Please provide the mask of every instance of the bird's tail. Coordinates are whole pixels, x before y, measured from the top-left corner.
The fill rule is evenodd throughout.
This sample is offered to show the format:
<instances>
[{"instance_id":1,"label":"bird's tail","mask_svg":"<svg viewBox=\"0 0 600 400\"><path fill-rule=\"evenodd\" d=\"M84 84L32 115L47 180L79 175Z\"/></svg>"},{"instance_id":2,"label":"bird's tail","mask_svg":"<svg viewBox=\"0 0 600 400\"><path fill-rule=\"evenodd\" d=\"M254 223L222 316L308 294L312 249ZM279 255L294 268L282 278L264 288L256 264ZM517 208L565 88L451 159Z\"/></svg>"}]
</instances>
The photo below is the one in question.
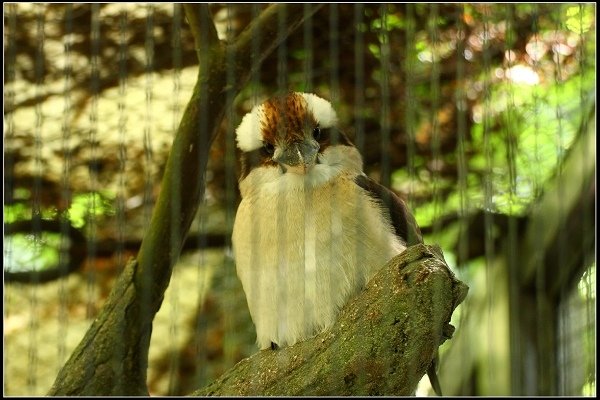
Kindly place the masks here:
<instances>
[{"instance_id":1,"label":"bird's tail","mask_svg":"<svg viewBox=\"0 0 600 400\"><path fill-rule=\"evenodd\" d=\"M439 357L439 353L437 349L435 356L427 370L427 374L434 392L439 396L443 396L440 384L437 375L437 368Z\"/></svg>"}]
</instances>

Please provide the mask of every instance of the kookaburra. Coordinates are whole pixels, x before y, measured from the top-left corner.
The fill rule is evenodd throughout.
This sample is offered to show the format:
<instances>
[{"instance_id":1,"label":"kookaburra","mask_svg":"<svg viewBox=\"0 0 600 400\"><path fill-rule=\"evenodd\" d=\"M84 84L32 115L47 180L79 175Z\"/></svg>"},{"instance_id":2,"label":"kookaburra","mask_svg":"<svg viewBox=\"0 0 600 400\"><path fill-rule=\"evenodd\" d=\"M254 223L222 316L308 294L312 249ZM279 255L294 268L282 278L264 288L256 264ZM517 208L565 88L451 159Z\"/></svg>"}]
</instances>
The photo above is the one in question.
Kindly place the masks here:
<instances>
[{"instance_id":1,"label":"kookaburra","mask_svg":"<svg viewBox=\"0 0 600 400\"><path fill-rule=\"evenodd\" d=\"M236 142L241 154L242 167L239 187L242 199L236 214L232 240L237 272L245 292L251 316L256 328L258 345L261 349L291 345L325 330L333 324L339 311L348 300L359 292L370 278L393 257L404 251L407 246L421 242L421 233L414 219L401 199L391 191L372 180L363 171L363 162L358 150L337 127L337 115L329 102L313 94L293 92L284 96L272 98L257 106L244 116L236 132Z\"/></svg>"}]
</instances>

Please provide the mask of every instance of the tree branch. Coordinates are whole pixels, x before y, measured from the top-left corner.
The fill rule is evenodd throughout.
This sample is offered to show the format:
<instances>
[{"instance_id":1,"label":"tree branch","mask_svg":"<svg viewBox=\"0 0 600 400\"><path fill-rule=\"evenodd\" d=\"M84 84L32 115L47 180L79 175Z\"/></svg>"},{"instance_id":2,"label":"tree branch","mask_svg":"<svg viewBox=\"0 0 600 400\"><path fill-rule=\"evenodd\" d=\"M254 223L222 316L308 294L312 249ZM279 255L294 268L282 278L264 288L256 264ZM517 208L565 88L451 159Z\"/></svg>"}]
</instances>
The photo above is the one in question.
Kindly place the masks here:
<instances>
[{"instance_id":1,"label":"tree branch","mask_svg":"<svg viewBox=\"0 0 600 400\"><path fill-rule=\"evenodd\" d=\"M220 44L215 26L212 20L208 3L184 3L183 7L185 11L186 18L192 32L194 38L196 50L200 60L203 50L213 47L218 47Z\"/></svg>"},{"instance_id":2,"label":"tree branch","mask_svg":"<svg viewBox=\"0 0 600 400\"><path fill-rule=\"evenodd\" d=\"M193 394L197 396L214 395L244 396L253 395L271 396L376 395L411 395L430 364L440 343L452 335L453 329L449 324L452 312L465 299L468 287L457 280L445 263L440 249L420 244L411 247L393 259L370 281L365 290L343 308L337 321L331 329L296 345L278 350L263 350L239 363L210 385Z\"/></svg>"},{"instance_id":3,"label":"tree branch","mask_svg":"<svg viewBox=\"0 0 600 400\"><path fill-rule=\"evenodd\" d=\"M132 281L138 261L132 260L127 265L117 281L99 315L94 321L59 373L48 395L52 396L137 395L147 395L146 376L147 358L140 358L140 354L147 353L150 337L151 327L142 321L143 313L140 312L140 303Z\"/></svg>"},{"instance_id":4,"label":"tree branch","mask_svg":"<svg viewBox=\"0 0 600 400\"><path fill-rule=\"evenodd\" d=\"M247 79L255 73L263 61L275 49L308 18L319 10L324 4L313 4L307 9L303 3L274 4L265 9L239 36L230 50L234 55L234 67L237 75L246 77L235 82L236 90L240 90L245 86Z\"/></svg>"}]
</instances>

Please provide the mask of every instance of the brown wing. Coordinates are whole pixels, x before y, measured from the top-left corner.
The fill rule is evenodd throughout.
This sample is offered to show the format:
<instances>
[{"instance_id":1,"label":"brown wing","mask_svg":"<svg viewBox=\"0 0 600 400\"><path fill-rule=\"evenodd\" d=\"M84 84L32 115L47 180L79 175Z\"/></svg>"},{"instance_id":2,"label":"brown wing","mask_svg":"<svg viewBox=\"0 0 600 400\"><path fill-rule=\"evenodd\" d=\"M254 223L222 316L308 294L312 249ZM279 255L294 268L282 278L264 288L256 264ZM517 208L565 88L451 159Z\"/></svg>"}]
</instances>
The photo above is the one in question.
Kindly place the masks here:
<instances>
[{"instance_id":1,"label":"brown wing","mask_svg":"<svg viewBox=\"0 0 600 400\"><path fill-rule=\"evenodd\" d=\"M409 246L423 242L422 235L414 217L410 212L404 202L392 191L371 179L365 175L359 175L354 180L356 184L367 192L372 198L377 200L381 205L383 210L387 212L394 228L397 236Z\"/></svg>"}]
</instances>

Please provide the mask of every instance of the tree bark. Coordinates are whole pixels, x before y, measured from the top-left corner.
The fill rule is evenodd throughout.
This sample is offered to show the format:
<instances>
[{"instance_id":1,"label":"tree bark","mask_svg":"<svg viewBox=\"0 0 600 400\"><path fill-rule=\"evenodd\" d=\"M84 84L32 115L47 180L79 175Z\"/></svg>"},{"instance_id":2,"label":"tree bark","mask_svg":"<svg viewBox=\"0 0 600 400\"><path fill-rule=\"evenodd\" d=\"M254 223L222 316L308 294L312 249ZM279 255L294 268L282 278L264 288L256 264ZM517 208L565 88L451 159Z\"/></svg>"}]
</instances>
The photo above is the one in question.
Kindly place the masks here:
<instances>
[{"instance_id":1,"label":"tree bark","mask_svg":"<svg viewBox=\"0 0 600 400\"><path fill-rule=\"evenodd\" d=\"M411 396L434 358L438 345L451 336L454 329L449 323L453 311L465 298L468 290L467 286L458 281L446 264L439 248L419 244L409 248L393 259L373 277L364 290L344 307L332 328L310 339L280 350L263 350L240 362L213 383L193 394L197 396L216 395L240 396L257 395L269 396L380 395Z\"/></svg>"}]
</instances>

